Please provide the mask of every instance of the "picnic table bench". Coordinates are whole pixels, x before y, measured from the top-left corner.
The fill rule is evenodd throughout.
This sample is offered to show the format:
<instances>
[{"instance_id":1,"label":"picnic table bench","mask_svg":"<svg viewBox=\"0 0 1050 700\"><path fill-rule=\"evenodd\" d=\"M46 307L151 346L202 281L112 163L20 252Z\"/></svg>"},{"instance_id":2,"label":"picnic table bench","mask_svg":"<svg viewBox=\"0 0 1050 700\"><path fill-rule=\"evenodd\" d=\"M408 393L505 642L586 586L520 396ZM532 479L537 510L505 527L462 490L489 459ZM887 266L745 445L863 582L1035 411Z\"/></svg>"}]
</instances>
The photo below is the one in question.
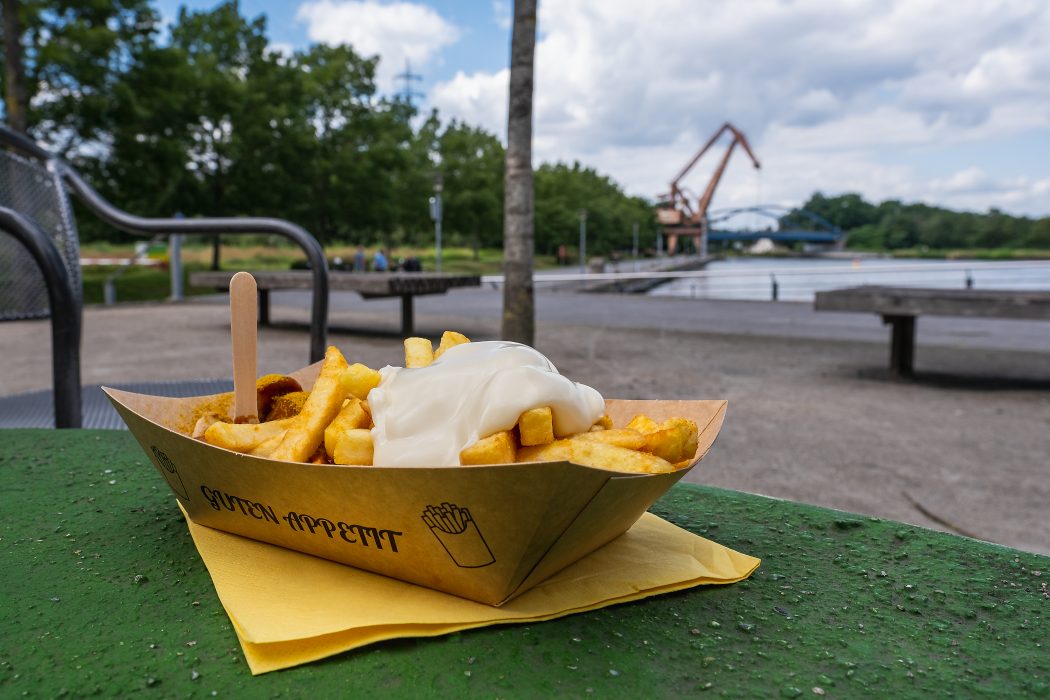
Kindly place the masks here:
<instances>
[{"instance_id":1,"label":"picnic table bench","mask_svg":"<svg viewBox=\"0 0 1050 700\"><path fill-rule=\"evenodd\" d=\"M437 637L383 642L318 662L252 678L231 625L172 497L130 433L121 430L4 430L0 458L0 492L7 494L1 549L0 696L38 696L277 697L693 697L704 691L735 697L1044 697L1049 693L1050 557L895 522L716 488L680 483L654 505L653 512L681 527L764 560L751 578L738 584L695 588L545 622L496 626Z\"/></svg>"},{"instance_id":2,"label":"picnic table bench","mask_svg":"<svg viewBox=\"0 0 1050 700\"><path fill-rule=\"evenodd\" d=\"M816 311L857 312L869 312L882 315L883 323L891 325L890 370L900 376L909 376L913 373L916 318L921 315L979 317L1032 320L1050 320L1050 292L1031 291L954 289L918 288L875 286L860 286L816 293L814 305Z\"/></svg>"},{"instance_id":3,"label":"picnic table bench","mask_svg":"<svg viewBox=\"0 0 1050 700\"><path fill-rule=\"evenodd\" d=\"M391 297L401 297L401 332L405 338L414 334L414 296L444 294L451 288L480 286L480 275L418 272L420 273L389 273L329 271L329 284L332 291L355 291L365 299ZM312 273L305 270L284 271L252 271L257 283L259 298L259 323L265 325L269 323L269 295L271 290L299 289L306 290L312 289ZM228 289L234 271L201 271L190 273L190 283L195 286Z\"/></svg>"}]
</instances>

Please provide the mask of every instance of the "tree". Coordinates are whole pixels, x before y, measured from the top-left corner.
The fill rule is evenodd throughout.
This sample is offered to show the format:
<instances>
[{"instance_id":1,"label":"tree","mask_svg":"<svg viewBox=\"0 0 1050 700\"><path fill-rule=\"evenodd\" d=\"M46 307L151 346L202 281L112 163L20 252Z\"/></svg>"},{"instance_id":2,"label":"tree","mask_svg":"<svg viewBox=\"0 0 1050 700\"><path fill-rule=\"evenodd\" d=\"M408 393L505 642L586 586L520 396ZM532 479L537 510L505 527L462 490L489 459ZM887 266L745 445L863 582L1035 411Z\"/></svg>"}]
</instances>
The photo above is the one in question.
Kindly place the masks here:
<instances>
[{"instance_id":1,"label":"tree","mask_svg":"<svg viewBox=\"0 0 1050 700\"><path fill-rule=\"evenodd\" d=\"M817 215L843 230L848 230L877 222L879 217L876 207L866 201L857 193L848 193L832 197L825 197L821 192L815 192L801 209ZM794 211L781 218L781 228L811 230L817 227L817 223L808 217L802 215Z\"/></svg>"},{"instance_id":2,"label":"tree","mask_svg":"<svg viewBox=\"0 0 1050 700\"><path fill-rule=\"evenodd\" d=\"M536 28L537 0L515 0L512 36L508 120L508 144L505 161L504 218L504 287L502 335L504 339L532 345L534 341L535 325L534 290L532 277L533 267L533 183L532 158L532 116L533 74Z\"/></svg>"},{"instance_id":3,"label":"tree","mask_svg":"<svg viewBox=\"0 0 1050 700\"><path fill-rule=\"evenodd\" d=\"M247 124L268 119L270 115L251 100L261 91L248 86L266 62L275 60L266 55L265 18L261 16L249 21L241 17L237 2L226 2L207 12L193 12L181 8L168 46L151 45L141 51L137 61L117 79L112 91L113 110L121 115L110 127L110 154L103 167L112 193L124 205L144 214L169 216L179 210L188 216L201 215L224 216L244 213L238 201L237 164L245 162L255 145L241 138L250 131ZM258 201L258 191L250 195Z\"/></svg>"},{"instance_id":4,"label":"tree","mask_svg":"<svg viewBox=\"0 0 1050 700\"><path fill-rule=\"evenodd\" d=\"M295 130L303 130L300 155L288 161L306 187L307 195L296 204L296 216L323 240L347 239L356 233L360 241L364 231L374 230L385 215L390 200L389 177L400 168L397 144L406 136L384 137L395 125L404 133L404 128L396 118L389 125L390 116L374 105L376 58L362 58L347 46L315 45L296 55L294 80L304 88L303 102L288 105L289 114L304 120Z\"/></svg>"},{"instance_id":5,"label":"tree","mask_svg":"<svg viewBox=\"0 0 1050 700\"><path fill-rule=\"evenodd\" d=\"M453 120L441 134L438 143L443 184L444 226L451 242L466 242L477 252L480 247L499 247L501 242L500 227L503 211L503 171L505 151L498 138L480 128L476 128Z\"/></svg>"},{"instance_id":6,"label":"tree","mask_svg":"<svg viewBox=\"0 0 1050 700\"><path fill-rule=\"evenodd\" d=\"M1023 242L1026 246L1037 248L1050 249L1050 217L1036 220L1032 224L1026 237Z\"/></svg>"},{"instance_id":7,"label":"tree","mask_svg":"<svg viewBox=\"0 0 1050 700\"><path fill-rule=\"evenodd\" d=\"M607 254L613 251L629 249L633 242L633 224L639 224L640 233L648 237L656 233L657 228L652 206L642 199L625 195L619 185L606 176L577 162L570 166L563 163L540 165L535 174L535 249L552 255L560 245L573 246L578 239L580 209L587 209L587 249L598 254Z\"/></svg>"},{"instance_id":8,"label":"tree","mask_svg":"<svg viewBox=\"0 0 1050 700\"><path fill-rule=\"evenodd\" d=\"M27 131L28 92L26 81L23 47L22 43L24 39L21 18L20 0L3 0L4 71L4 100L7 120L12 129L23 134Z\"/></svg>"},{"instance_id":9,"label":"tree","mask_svg":"<svg viewBox=\"0 0 1050 700\"><path fill-rule=\"evenodd\" d=\"M35 138L49 142L56 151L67 156L78 156L78 145L103 140L115 116L112 109L111 90L118 77L136 62L141 50L152 43L158 19L148 0L121 0L84 2L80 0L4 0L4 69L5 115L16 128L23 119L27 131Z\"/></svg>"}]
</instances>

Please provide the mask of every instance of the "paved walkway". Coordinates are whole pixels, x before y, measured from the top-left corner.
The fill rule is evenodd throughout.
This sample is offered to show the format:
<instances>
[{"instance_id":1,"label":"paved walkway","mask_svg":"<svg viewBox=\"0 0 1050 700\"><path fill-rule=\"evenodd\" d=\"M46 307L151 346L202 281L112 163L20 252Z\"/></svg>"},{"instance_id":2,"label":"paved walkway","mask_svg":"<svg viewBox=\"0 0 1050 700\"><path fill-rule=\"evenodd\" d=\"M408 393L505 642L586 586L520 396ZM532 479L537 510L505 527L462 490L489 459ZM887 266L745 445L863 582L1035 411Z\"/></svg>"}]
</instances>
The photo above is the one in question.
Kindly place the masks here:
<instances>
[{"instance_id":1,"label":"paved walkway","mask_svg":"<svg viewBox=\"0 0 1050 700\"><path fill-rule=\"evenodd\" d=\"M627 295L550 292L537 288L537 325L597 325L605 327L814 339L812 340L886 342L888 347L889 330L875 314L814 312L811 303L714 300ZM1050 324L1040 321L923 317L918 322L918 345L1050 352ZM496 288L456 290L447 295L416 298L417 321L420 332L442 332L431 319L453 317L475 320L500 318L503 294ZM382 324L377 329L394 331L398 330L399 299L362 300L355 294L333 294L330 302L333 314L358 312ZM271 293L272 304L286 307L309 309L309 293L291 291ZM226 304L225 294L206 298L212 303ZM296 316L285 313L284 318L290 320ZM379 321L385 313L390 322ZM299 315L307 323L307 312Z\"/></svg>"}]
</instances>

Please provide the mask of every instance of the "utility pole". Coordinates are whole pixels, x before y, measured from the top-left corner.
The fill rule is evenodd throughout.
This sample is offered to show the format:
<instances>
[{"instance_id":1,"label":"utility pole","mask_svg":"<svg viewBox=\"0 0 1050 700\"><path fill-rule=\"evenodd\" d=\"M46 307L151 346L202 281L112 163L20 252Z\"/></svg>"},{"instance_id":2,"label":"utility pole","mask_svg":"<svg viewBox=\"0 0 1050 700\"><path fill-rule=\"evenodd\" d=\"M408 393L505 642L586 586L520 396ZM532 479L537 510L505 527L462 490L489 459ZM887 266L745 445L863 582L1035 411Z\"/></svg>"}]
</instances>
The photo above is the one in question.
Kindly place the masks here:
<instances>
[{"instance_id":1,"label":"utility pole","mask_svg":"<svg viewBox=\"0 0 1050 700\"><path fill-rule=\"evenodd\" d=\"M434 196L430 197L429 201L430 205L430 215L435 225L435 270L440 273L442 270L442 230L443 208L442 200L443 182L442 174L440 172L435 174L434 191Z\"/></svg>"},{"instance_id":2,"label":"utility pole","mask_svg":"<svg viewBox=\"0 0 1050 700\"><path fill-rule=\"evenodd\" d=\"M634 270L638 272L639 266L639 227L638 223L633 223L633 238L632 255L634 262Z\"/></svg>"},{"instance_id":3,"label":"utility pole","mask_svg":"<svg viewBox=\"0 0 1050 700\"><path fill-rule=\"evenodd\" d=\"M169 261L171 301L183 301L184 297L183 280L182 255L182 234L171 234L169 238ZM177 211L174 215L174 219L181 219L185 218L181 211Z\"/></svg>"},{"instance_id":4,"label":"utility pole","mask_svg":"<svg viewBox=\"0 0 1050 700\"><path fill-rule=\"evenodd\" d=\"M585 274L587 270L586 265L586 231L587 211L585 208L580 210L580 238L579 247L580 273Z\"/></svg>"}]
</instances>

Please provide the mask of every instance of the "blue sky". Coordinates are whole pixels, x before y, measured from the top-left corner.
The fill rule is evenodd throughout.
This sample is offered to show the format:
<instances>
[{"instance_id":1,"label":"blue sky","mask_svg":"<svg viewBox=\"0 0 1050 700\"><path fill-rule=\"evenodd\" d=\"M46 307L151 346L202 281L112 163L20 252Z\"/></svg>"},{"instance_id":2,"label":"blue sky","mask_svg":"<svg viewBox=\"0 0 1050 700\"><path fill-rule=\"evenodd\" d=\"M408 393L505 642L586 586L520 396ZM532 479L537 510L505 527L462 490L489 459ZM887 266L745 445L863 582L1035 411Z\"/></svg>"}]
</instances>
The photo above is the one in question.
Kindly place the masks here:
<instances>
[{"instance_id":1,"label":"blue sky","mask_svg":"<svg viewBox=\"0 0 1050 700\"><path fill-rule=\"evenodd\" d=\"M413 82L415 88L425 93L434 83L451 79L457 71L475 72L482 71L496 72L506 65L509 54L509 9L502 11L503 5L486 0L461 2L448 1L420 3L430 7L448 22L461 29L460 39L444 48L440 54L424 64L412 66L412 73L420 76L421 80ZM278 0L240 0L241 15L251 18L266 14L268 22L268 35L272 43L301 48L313 43L308 32L308 20L296 18L300 7L310 3ZM166 21L172 21L177 17L179 8L184 6L191 10L210 10L218 4L217 0L155 0L154 4ZM398 67L398 74L404 70L403 64Z\"/></svg>"},{"instance_id":2,"label":"blue sky","mask_svg":"<svg viewBox=\"0 0 1050 700\"><path fill-rule=\"evenodd\" d=\"M631 193L652 198L667 190L669 180L724 121L731 121L747 135L763 166L757 174L743 158L734 158L716 195L715 208L766 202L797 206L817 189L829 194L855 190L870 200L896 198L980 211L993 207L1034 216L1050 216L1050 47L1044 32L1050 25L1050 1L1012 0L997 3L938 0L756 0L734 3L698 0L541 0L536 60L534 150L536 162L579 161L609 175ZM350 43L362 53L381 55L379 84L386 93L400 88L395 76L410 58L422 104L504 136L511 0L436 1L418 0L241 0L242 14L268 16L270 41L277 47L303 47L313 42ZM684 183L694 191L702 190L719 154L712 153L700 162ZM163 17L173 20L180 5L209 10L215 1L157 0Z\"/></svg>"}]
</instances>

